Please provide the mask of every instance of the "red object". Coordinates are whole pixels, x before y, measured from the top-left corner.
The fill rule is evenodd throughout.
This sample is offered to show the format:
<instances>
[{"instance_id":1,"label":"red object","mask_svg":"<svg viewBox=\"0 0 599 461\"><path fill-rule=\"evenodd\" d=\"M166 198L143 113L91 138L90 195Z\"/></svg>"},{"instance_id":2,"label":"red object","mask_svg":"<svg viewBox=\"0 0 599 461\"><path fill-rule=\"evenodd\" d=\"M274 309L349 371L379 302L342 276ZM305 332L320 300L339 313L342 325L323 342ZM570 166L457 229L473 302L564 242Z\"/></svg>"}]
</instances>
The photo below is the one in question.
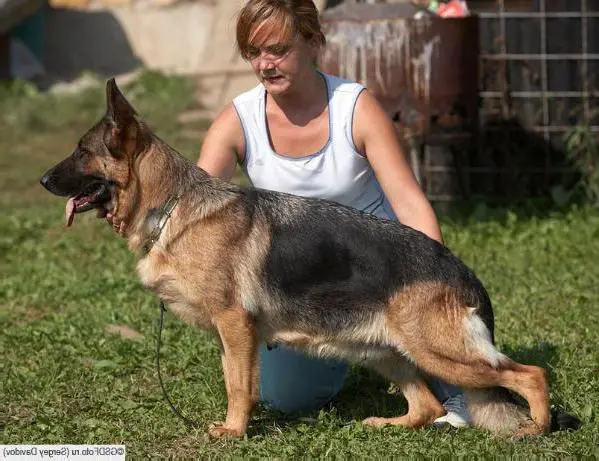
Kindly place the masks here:
<instances>
[{"instance_id":1,"label":"red object","mask_svg":"<svg viewBox=\"0 0 599 461\"><path fill-rule=\"evenodd\" d=\"M463 17L468 15L468 11L464 3L463 3L458 0L452 0L451 2L445 3L440 5L436 12L437 15L444 18L457 17Z\"/></svg>"}]
</instances>

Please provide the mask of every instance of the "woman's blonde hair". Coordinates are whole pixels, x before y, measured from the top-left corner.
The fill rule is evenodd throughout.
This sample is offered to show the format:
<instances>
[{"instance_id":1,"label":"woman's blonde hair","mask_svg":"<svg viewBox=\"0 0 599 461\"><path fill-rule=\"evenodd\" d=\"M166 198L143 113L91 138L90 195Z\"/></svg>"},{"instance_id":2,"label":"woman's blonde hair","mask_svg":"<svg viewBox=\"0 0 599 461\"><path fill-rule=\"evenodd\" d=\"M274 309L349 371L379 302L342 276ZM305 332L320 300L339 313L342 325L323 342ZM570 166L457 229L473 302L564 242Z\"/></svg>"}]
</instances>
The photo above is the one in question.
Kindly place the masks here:
<instances>
[{"instance_id":1,"label":"woman's blonde hair","mask_svg":"<svg viewBox=\"0 0 599 461\"><path fill-rule=\"evenodd\" d=\"M248 0L238 15L236 33L237 47L242 57L248 59L251 39L256 27L266 21L277 24L277 28L280 32L279 39L284 42L291 41L298 33L306 40L316 39L321 46L325 46L326 40L324 34L321 29L318 10L312 0Z\"/></svg>"}]
</instances>

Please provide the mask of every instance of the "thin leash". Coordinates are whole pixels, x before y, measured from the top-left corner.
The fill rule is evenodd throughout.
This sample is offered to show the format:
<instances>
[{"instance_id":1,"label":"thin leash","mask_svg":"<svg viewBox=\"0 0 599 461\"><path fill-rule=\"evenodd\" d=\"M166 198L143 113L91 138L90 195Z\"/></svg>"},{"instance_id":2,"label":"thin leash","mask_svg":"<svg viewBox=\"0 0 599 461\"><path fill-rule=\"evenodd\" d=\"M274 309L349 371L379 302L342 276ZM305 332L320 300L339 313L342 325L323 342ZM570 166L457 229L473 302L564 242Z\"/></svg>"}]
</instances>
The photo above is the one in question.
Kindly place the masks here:
<instances>
[{"instance_id":1,"label":"thin leash","mask_svg":"<svg viewBox=\"0 0 599 461\"><path fill-rule=\"evenodd\" d=\"M173 411L185 424L189 428L195 428L200 426L198 423L186 417L175 407L167 393L162 378L160 367L160 356L161 338L164 321L164 314L167 310L163 300L159 298L159 308L160 312L159 323L159 328L157 336L156 359L156 365L159 381L165 398ZM144 257L148 254L154 245L159 239L163 230L172 214L181 196L182 195L178 194L172 196L161 208L162 215L150 233L142 248Z\"/></svg>"},{"instance_id":2,"label":"thin leash","mask_svg":"<svg viewBox=\"0 0 599 461\"><path fill-rule=\"evenodd\" d=\"M164 301L159 298L159 308L160 312L159 323L159 327L157 335L156 358L156 366L159 380L164 396L172 410L184 423L190 429L197 428L201 425L182 414L173 403L168 394L164 385L160 369L160 355L161 339L164 322L164 314L167 310ZM150 252L153 246L159 239L161 234L176 206L181 196L180 194L172 196L162 207L162 215L150 233L142 248L144 256ZM269 350L274 346L267 344Z\"/></svg>"},{"instance_id":3,"label":"thin leash","mask_svg":"<svg viewBox=\"0 0 599 461\"><path fill-rule=\"evenodd\" d=\"M160 310L159 327L157 339L156 358L156 365L160 384L165 398L169 404L172 410L185 424L190 429L199 427L200 425L196 422L188 418L181 413L175 406L172 402L167 393L162 379L160 368L160 355L161 339L161 335L163 328L164 318L164 314L167 310L165 306L164 301L160 299L159 308Z\"/></svg>"}]
</instances>

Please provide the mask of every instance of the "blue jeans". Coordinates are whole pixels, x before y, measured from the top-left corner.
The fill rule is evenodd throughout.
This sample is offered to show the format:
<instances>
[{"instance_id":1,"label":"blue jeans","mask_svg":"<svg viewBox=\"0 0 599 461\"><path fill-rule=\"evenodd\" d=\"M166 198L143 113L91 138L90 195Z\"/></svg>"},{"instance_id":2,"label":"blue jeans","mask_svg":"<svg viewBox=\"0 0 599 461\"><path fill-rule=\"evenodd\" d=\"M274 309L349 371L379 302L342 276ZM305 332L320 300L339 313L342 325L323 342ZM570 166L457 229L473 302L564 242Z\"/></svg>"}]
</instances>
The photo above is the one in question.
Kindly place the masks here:
<instances>
[{"instance_id":1,"label":"blue jeans","mask_svg":"<svg viewBox=\"0 0 599 461\"><path fill-rule=\"evenodd\" d=\"M330 401L342 388L348 372L348 363L339 361L319 359L284 347L280 345L270 350L263 344L259 349L260 359L260 399L268 407L288 414L292 413L307 412L318 410ZM448 398L461 392L459 388L436 379L429 379L428 383L433 393L441 403Z\"/></svg>"}]
</instances>

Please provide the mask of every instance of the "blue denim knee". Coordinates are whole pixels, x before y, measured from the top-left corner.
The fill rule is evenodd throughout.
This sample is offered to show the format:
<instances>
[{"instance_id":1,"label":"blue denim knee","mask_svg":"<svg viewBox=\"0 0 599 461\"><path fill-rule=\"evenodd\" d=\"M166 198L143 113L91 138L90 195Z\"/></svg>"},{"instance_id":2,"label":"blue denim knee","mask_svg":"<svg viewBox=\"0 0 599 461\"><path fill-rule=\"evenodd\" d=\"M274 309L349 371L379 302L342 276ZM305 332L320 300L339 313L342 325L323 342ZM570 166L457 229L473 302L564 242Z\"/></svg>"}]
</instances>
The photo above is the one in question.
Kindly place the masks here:
<instances>
[{"instance_id":1,"label":"blue denim knee","mask_svg":"<svg viewBox=\"0 0 599 461\"><path fill-rule=\"evenodd\" d=\"M311 412L319 409L326 404L342 389L348 370L348 365L344 362L333 360L319 359L279 345L270 350L264 345L259 349L260 359L260 398L267 407L286 413Z\"/></svg>"}]
</instances>

